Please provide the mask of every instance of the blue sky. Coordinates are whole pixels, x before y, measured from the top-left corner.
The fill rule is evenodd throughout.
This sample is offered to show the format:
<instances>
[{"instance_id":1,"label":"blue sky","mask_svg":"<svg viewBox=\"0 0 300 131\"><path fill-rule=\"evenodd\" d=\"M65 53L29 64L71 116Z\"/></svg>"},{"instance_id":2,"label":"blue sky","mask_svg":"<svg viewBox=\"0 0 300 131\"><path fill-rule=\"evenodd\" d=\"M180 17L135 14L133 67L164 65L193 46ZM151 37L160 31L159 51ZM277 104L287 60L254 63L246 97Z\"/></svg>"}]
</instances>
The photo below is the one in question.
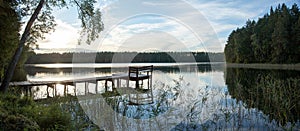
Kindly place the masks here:
<instances>
[{"instance_id":1,"label":"blue sky","mask_svg":"<svg viewBox=\"0 0 300 131\"><path fill-rule=\"evenodd\" d=\"M299 0L253 0L253 1L239 0L164 0L154 1L148 0L99 0L95 7L101 9L103 15L103 19L105 30L101 33L99 38L90 45L85 44L77 45L78 41L80 28L80 20L77 19L77 12L75 6L68 9L55 10L53 13L56 19L57 25L55 32L46 35L46 39L38 41L39 46L41 50L37 50L38 53L49 52L78 51L167 51L199 51L222 52L226 43L228 35L235 29L243 26L248 19L252 20L256 20L260 17L269 12L271 6L275 7L281 3L286 3L290 8L292 4L297 3L299 7Z\"/></svg>"}]
</instances>

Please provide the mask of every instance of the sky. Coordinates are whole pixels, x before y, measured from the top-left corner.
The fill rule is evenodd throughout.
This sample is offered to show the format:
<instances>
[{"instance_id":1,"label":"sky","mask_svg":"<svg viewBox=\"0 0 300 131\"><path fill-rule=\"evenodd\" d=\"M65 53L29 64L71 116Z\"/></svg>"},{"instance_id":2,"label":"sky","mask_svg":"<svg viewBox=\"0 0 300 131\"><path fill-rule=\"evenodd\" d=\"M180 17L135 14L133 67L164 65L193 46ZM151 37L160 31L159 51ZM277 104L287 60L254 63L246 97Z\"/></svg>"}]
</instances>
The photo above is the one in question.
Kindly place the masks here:
<instances>
[{"instance_id":1,"label":"sky","mask_svg":"<svg viewBox=\"0 0 300 131\"><path fill-rule=\"evenodd\" d=\"M142 52L147 51L195 51L218 52L223 52L229 34L234 30L245 25L247 20L256 20L269 12L271 6L275 7L284 2L289 7L295 3L299 6L300 4L299 0L253 0L249 1L243 0L157 0L98 0L94 7L101 9L104 26L104 30L98 35L101 36L90 44L85 44L83 39L82 44L78 44L80 29L80 21L77 15L77 8L73 7L56 10L53 11L57 25L54 32L46 34L46 39L38 41L39 49L34 50L37 53L47 53L56 52L60 53L78 51L82 52L97 51L138 51Z\"/></svg>"}]
</instances>

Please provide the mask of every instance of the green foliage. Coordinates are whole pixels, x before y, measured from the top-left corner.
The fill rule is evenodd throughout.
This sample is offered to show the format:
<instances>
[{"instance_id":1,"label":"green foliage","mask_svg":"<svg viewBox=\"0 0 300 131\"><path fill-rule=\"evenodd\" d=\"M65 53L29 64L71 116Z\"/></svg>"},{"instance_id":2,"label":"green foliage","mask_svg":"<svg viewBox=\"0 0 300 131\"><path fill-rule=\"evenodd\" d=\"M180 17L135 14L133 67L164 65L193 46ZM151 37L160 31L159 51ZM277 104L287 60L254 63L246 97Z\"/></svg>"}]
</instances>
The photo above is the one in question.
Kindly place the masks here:
<instances>
[{"instance_id":1,"label":"green foliage","mask_svg":"<svg viewBox=\"0 0 300 131\"><path fill-rule=\"evenodd\" d=\"M38 115L39 113L39 116L35 118L34 118L38 124L41 128L42 129L47 129L64 130L70 128L71 122L71 115L67 113L62 111L59 105L55 104L48 106L38 106L36 110L39 110Z\"/></svg>"},{"instance_id":2,"label":"green foliage","mask_svg":"<svg viewBox=\"0 0 300 131\"><path fill-rule=\"evenodd\" d=\"M8 113L2 110L0 110L0 117L1 121L0 124L0 128L3 130L38 130L40 129L37 123L31 120L24 116L19 114L15 115L8 114Z\"/></svg>"},{"instance_id":3,"label":"green foliage","mask_svg":"<svg viewBox=\"0 0 300 131\"><path fill-rule=\"evenodd\" d=\"M85 111L83 110L81 104L83 103L80 104L77 96L67 95L69 96L61 97L55 97L44 99L37 100L35 101L37 105L46 105L46 109L40 109L47 112L41 112L42 116L39 118L36 118L43 123L37 122L39 125L41 124L44 130L50 130L48 129L55 130L99 130L99 127L95 124L93 122L87 115ZM51 123L49 122L56 122L56 124L51 126ZM97 96L92 96L92 98L96 98L100 96L95 95ZM45 125L46 123L50 124L50 125ZM65 124L69 124L66 127ZM60 110L56 110L58 109L58 106ZM95 106L98 104L94 104ZM58 105L59 102L59 107Z\"/></svg>"},{"instance_id":4,"label":"green foliage","mask_svg":"<svg viewBox=\"0 0 300 131\"><path fill-rule=\"evenodd\" d=\"M79 7L79 15L82 22L82 28L83 26L82 34L87 34L86 42L89 43L97 38L99 33L103 30L103 24L101 20L101 13L98 8L95 12L93 4L97 2L94 0L71 0L67 3L63 0L58 1L54 0L42 0L38 1L24 0L11 0L9 1L0 1L0 12L1 19L6 19L5 16L9 17L18 18L17 22L30 18L27 23L23 32L22 36L19 41L17 49L14 51L10 51L11 53L15 52L7 69L6 69L6 65L0 67L0 77L2 77L4 70L6 70L4 78L1 85L0 89L3 93L7 90L17 64L19 61L23 51L23 48L27 46L31 47L34 45L38 46L36 43L38 39L44 39L44 34L54 30L55 22L52 13L53 8L61 8L69 6L76 5ZM18 30L12 30L16 32L11 34L17 35L19 31L20 23L16 24L14 20L13 23L18 26ZM16 36L13 40L18 40ZM9 27L8 30L12 29L12 27ZM0 36L3 37L2 33ZM8 38L4 40L9 40Z\"/></svg>"},{"instance_id":5,"label":"green foliage","mask_svg":"<svg viewBox=\"0 0 300 131\"><path fill-rule=\"evenodd\" d=\"M19 18L18 14L14 11L8 3L4 1L0 6L0 37L0 63L0 78L2 78L4 74L4 72L7 67L11 57L13 56L13 52L14 52L17 46L19 39L19 32L18 34L20 27Z\"/></svg>"},{"instance_id":6,"label":"green foliage","mask_svg":"<svg viewBox=\"0 0 300 131\"><path fill-rule=\"evenodd\" d=\"M104 29L104 26L102 20L102 15L99 9L94 9L94 5L93 4L97 2L94 0L84 0L77 2L79 1L74 0L74 1L77 5L79 8L78 16L81 21L82 28L81 37L82 38L86 38L86 43L89 44L98 37L100 32ZM79 45L81 42L82 41L79 41Z\"/></svg>"},{"instance_id":7,"label":"green foliage","mask_svg":"<svg viewBox=\"0 0 300 131\"><path fill-rule=\"evenodd\" d=\"M102 22L101 13L99 9L95 9L94 6L95 0L72 0L68 1L62 0L46 0L42 9L30 30L30 35L26 42L27 46L28 45L34 46L33 45L37 46L37 39L45 39L44 34L48 33L54 30L56 23L53 15L52 14L53 10L56 9L67 8L73 6L78 6L78 17L81 21L82 27L82 33L81 31L82 37L88 36L84 39L88 44L97 38L99 33L103 30L104 26ZM39 3L39 1L23 0L12 0L8 2L10 5L19 15L21 19L27 18L31 16Z\"/></svg>"},{"instance_id":8,"label":"green foliage","mask_svg":"<svg viewBox=\"0 0 300 131\"><path fill-rule=\"evenodd\" d=\"M73 129L80 130L100 130L98 126L88 117L85 111L82 107L82 106L77 97L72 96L69 96L65 97L61 97L55 98L51 100L48 102L46 100L46 103L62 103L61 104L62 109L72 114L71 120L72 118L72 129L68 128L66 129L75 130ZM92 105L97 106L99 105L99 102L96 102L96 103ZM99 113L104 111L106 109L102 108ZM108 119L103 119L103 121L106 121ZM95 98L94 95L93 97ZM96 97L98 97L97 95ZM109 117L111 117L110 115Z\"/></svg>"},{"instance_id":9,"label":"green foliage","mask_svg":"<svg viewBox=\"0 0 300 131\"><path fill-rule=\"evenodd\" d=\"M7 68L10 61L16 49L19 42L19 32L21 24L20 21L20 16L17 11L16 12L12 4L6 1L4 1L0 6L0 33L0 55L0 78L4 77L4 73ZM20 59L17 66L19 67L23 66L26 61L29 54L29 47L25 46ZM23 77L22 81L26 80Z\"/></svg>"},{"instance_id":10,"label":"green foliage","mask_svg":"<svg viewBox=\"0 0 300 131\"><path fill-rule=\"evenodd\" d=\"M31 98L27 97L21 97L17 95L10 93L0 94L0 115L1 119L0 124L0 129L9 130L13 129L14 130L51 130L63 130L72 128L71 121L71 114L66 112L61 109L60 105L57 104L45 105L36 104Z\"/></svg>"},{"instance_id":11,"label":"green foliage","mask_svg":"<svg viewBox=\"0 0 300 131\"><path fill-rule=\"evenodd\" d=\"M299 24L300 14L298 6L295 3L290 10L285 4L283 4L278 6L275 10L275 12L271 6L270 14L266 14L263 18L260 18L257 22L248 20L245 26L240 29L239 28L233 31L229 36L227 43L225 47L225 56L227 62L236 63L300 63L300 28Z\"/></svg>"}]
</instances>

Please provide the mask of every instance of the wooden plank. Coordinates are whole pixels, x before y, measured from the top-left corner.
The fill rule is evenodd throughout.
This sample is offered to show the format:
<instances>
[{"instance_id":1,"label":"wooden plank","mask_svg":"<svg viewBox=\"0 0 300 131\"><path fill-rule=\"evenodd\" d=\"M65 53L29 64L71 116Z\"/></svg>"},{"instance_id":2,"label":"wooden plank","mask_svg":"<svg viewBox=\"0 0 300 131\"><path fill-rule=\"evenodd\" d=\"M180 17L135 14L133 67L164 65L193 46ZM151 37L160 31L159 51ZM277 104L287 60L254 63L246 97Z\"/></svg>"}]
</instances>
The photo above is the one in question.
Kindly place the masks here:
<instances>
[{"instance_id":1,"label":"wooden plank","mask_svg":"<svg viewBox=\"0 0 300 131\"><path fill-rule=\"evenodd\" d=\"M98 83L96 82L110 79L120 79L125 78L128 76L125 74L122 74L118 75L107 76L95 77L87 78L75 79L59 81L26 81L14 82L10 82L10 86L17 86L24 87L31 86L35 86L52 85L57 84L70 85L74 85L74 83L86 82L93 83ZM0 84L1 86L1 82Z\"/></svg>"}]
</instances>

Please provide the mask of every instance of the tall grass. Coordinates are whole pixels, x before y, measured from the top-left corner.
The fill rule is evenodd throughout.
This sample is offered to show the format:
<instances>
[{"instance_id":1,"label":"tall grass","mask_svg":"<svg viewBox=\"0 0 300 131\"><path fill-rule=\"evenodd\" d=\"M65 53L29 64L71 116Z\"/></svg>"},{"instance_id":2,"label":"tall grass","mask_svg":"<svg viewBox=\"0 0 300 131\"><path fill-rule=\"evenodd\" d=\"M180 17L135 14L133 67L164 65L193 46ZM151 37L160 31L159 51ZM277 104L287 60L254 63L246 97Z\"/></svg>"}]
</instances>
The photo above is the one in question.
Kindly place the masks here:
<instances>
[{"instance_id":1,"label":"tall grass","mask_svg":"<svg viewBox=\"0 0 300 131\"><path fill-rule=\"evenodd\" d=\"M283 126L289 123L294 124L300 119L300 102L299 104L300 96L300 87L299 89L300 81L300 77L296 74L294 74L298 72L285 71L262 70L244 69L228 69L226 81L228 85L229 92L232 97L244 102L248 108L256 108L260 110L269 117L270 120L275 120L278 124Z\"/></svg>"}]
</instances>

